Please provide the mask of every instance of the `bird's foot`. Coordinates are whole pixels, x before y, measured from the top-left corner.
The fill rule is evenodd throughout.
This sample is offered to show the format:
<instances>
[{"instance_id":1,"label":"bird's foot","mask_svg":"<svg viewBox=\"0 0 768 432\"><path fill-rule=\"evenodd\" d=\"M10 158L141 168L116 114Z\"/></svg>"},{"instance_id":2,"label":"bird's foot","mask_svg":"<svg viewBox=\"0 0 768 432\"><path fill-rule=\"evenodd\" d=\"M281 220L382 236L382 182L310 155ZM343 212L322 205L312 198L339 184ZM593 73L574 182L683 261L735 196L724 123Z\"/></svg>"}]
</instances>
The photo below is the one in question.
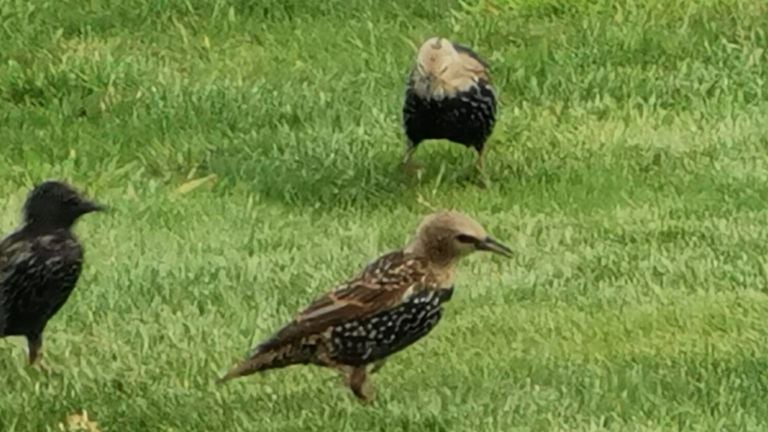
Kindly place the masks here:
<instances>
[{"instance_id":1,"label":"bird's foot","mask_svg":"<svg viewBox=\"0 0 768 432\"><path fill-rule=\"evenodd\" d=\"M474 169L465 172L457 177L457 181L461 183L475 186L481 189L486 189L492 184L489 178L483 171L479 171Z\"/></svg>"},{"instance_id":2,"label":"bird's foot","mask_svg":"<svg viewBox=\"0 0 768 432\"><path fill-rule=\"evenodd\" d=\"M414 162L410 161L405 161L400 164L402 169L407 175L420 177L424 170L422 166Z\"/></svg>"},{"instance_id":3,"label":"bird's foot","mask_svg":"<svg viewBox=\"0 0 768 432\"><path fill-rule=\"evenodd\" d=\"M365 367L359 367L352 369L347 378L347 384L359 401L363 403L371 403L375 398L375 393L368 380L368 375Z\"/></svg>"},{"instance_id":4,"label":"bird's foot","mask_svg":"<svg viewBox=\"0 0 768 432\"><path fill-rule=\"evenodd\" d=\"M375 401L375 391L370 383L366 382L358 388L352 388L352 392L359 402L363 404L369 404Z\"/></svg>"},{"instance_id":5,"label":"bird's foot","mask_svg":"<svg viewBox=\"0 0 768 432\"><path fill-rule=\"evenodd\" d=\"M485 172L486 171L479 170L474 177L474 182L479 188L486 189L490 187L491 183L490 179Z\"/></svg>"},{"instance_id":6,"label":"bird's foot","mask_svg":"<svg viewBox=\"0 0 768 432\"><path fill-rule=\"evenodd\" d=\"M41 373L45 375L50 375L55 371L46 364L48 363L43 360L41 355L37 355L34 361L30 361L27 366L32 369L38 370Z\"/></svg>"},{"instance_id":7,"label":"bird's foot","mask_svg":"<svg viewBox=\"0 0 768 432\"><path fill-rule=\"evenodd\" d=\"M42 336L28 338L27 353L28 367L36 369L48 376L56 371L51 367L47 366L46 362L44 362Z\"/></svg>"},{"instance_id":8,"label":"bird's foot","mask_svg":"<svg viewBox=\"0 0 768 432\"><path fill-rule=\"evenodd\" d=\"M371 385L367 384L358 392L354 393L359 402L363 404L372 404L375 400L375 392Z\"/></svg>"},{"instance_id":9,"label":"bird's foot","mask_svg":"<svg viewBox=\"0 0 768 432\"><path fill-rule=\"evenodd\" d=\"M46 375L50 375L55 372L54 371L51 367L47 366L45 362L42 361L42 359L37 362L35 366L44 374Z\"/></svg>"},{"instance_id":10,"label":"bird's foot","mask_svg":"<svg viewBox=\"0 0 768 432\"><path fill-rule=\"evenodd\" d=\"M469 180L477 186L484 189L488 188L491 184L490 179L485 170L482 157L477 159L477 160L468 176Z\"/></svg>"},{"instance_id":11,"label":"bird's foot","mask_svg":"<svg viewBox=\"0 0 768 432\"><path fill-rule=\"evenodd\" d=\"M484 153L481 147L478 151L477 157L474 164L474 171L479 180L484 183L483 187L490 185L490 180L486 174L484 160Z\"/></svg>"}]
</instances>

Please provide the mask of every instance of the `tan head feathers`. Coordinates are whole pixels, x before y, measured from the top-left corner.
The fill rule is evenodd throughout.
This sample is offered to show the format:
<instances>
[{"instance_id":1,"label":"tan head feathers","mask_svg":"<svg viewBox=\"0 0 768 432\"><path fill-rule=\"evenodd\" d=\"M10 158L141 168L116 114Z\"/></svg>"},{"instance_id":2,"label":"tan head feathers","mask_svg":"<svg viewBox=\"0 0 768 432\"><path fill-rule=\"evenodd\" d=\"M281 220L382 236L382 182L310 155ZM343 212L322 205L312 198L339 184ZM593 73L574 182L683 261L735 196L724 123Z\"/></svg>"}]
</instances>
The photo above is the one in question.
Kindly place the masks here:
<instances>
[{"instance_id":1,"label":"tan head feathers","mask_svg":"<svg viewBox=\"0 0 768 432\"><path fill-rule=\"evenodd\" d=\"M424 256L434 263L440 265L451 265L459 258L475 251L482 250L494 252L506 256L511 256L511 250L488 235L483 226L470 217L457 211L446 210L434 213L425 217L419 226L413 239L406 248L406 252L409 252Z\"/></svg>"},{"instance_id":2,"label":"tan head feathers","mask_svg":"<svg viewBox=\"0 0 768 432\"><path fill-rule=\"evenodd\" d=\"M483 238L487 236L484 228L477 221L462 213L451 210L443 210L431 214L423 218L417 230L417 235L422 236L434 236L443 230L447 235L449 231L459 235L459 233L473 236L479 238Z\"/></svg>"},{"instance_id":3,"label":"tan head feathers","mask_svg":"<svg viewBox=\"0 0 768 432\"><path fill-rule=\"evenodd\" d=\"M481 79L488 81L489 79L486 68L476 55L468 49L454 44L447 39L439 37L432 37L423 43L419 49L413 74L414 82L414 90L422 96L440 99L468 89L474 85Z\"/></svg>"}]
</instances>

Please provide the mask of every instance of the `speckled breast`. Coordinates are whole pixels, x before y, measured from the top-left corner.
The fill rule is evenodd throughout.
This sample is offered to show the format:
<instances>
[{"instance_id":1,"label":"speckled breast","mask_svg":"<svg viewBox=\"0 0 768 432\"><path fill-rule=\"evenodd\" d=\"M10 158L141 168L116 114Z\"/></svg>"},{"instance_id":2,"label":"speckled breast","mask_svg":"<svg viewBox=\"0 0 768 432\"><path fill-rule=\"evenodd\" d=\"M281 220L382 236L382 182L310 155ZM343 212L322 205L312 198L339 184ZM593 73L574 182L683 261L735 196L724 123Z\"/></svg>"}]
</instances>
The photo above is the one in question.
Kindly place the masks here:
<instances>
[{"instance_id":1,"label":"speckled breast","mask_svg":"<svg viewBox=\"0 0 768 432\"><path fill-rule=\"evenodd\" d=\"M438 323L442 314L442 304L452 297L453 288L436 291L431 291L415 295L396 307L364 319L350 321L334 328L331 334L331 341L334 360L346 365L359 366L379 360L405 348L429 333Z\"/></svg>"},{"instance_id":2,"label":"speckled breast","mask_svg":"<svg viewBox=\"0 0 768 432\"><path fill-rule=\"evenodd\" d=\"M403 115L404 126L406 133L411 141L416 144L426 139L446 139L469 146L475 147L480 150L491 132L495 121L496 102L494 93L488 86L479 85L452 97L439 100L421 98L411 91L407 92Z\"/></svg>"}]
</instances>

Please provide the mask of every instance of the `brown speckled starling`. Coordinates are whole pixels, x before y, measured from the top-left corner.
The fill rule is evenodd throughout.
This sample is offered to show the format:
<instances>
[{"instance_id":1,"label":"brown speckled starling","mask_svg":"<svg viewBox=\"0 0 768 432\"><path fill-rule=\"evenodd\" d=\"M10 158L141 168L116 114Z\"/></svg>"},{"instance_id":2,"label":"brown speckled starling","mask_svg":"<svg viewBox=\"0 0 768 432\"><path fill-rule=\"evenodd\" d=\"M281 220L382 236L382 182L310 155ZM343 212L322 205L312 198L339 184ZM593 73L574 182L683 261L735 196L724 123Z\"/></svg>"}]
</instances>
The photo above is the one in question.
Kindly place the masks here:
<instances>
[{"instance_id":1,"label":"brown speckled starling","mask_svg":"<svg viewBox=\"0 0 768 432\"><path fill-rule=\"evenodd\" d=\"M423 220L411 242L403 249L385 254L366 266L360 274L313 302L273 336L253 349L247 358L221 378L220 382L266 370L298 364L310 364L337 369L345 375L347 384L359 399L368 400L373 396L366 387L369 364L377 369L387 357L405 348L426 335L436 326L442 315L442 304L452 297L455 266L461 257L478 250L484 250L510 256L511 250L488 236L482 226L469 217L455 211L443 211L428 216Z\"/></svg>"},{"instance_id":2,"label":"brown speckled starling","mask_svg":"<svg viewBox=\"0 0 768 432\"><path fill-rule=\"evenodd\" d=\"M0 337L11 336L23 336L27 338L29 363L33 364L41 356L42 334L48 321L64 304L75 286L80 274L83 260L83 249L70 229L82 214L103 210L102 206L85 199L68 185L54 181L47 181L36 186L27 197L23 210L23 226L0 241Z\"/></svg>"},{"instance_id":3,"label":"brown speckled starling","mask_svg":"<svg viewBox=\"0 0 768 432\"><path fill-rule=\"evenodd\" d=\"M403 126L407 137L403 164L408 166L413 152L422 141L430 139L446 139L475 149L478 154L476 166L482 168L484 146L494 127L497 104L495 92L491 85L488 65L472 50L443 38L433 37L423 43L418 52L415 65L408 79L403 110Z\"/></svg>"}]
</instances>

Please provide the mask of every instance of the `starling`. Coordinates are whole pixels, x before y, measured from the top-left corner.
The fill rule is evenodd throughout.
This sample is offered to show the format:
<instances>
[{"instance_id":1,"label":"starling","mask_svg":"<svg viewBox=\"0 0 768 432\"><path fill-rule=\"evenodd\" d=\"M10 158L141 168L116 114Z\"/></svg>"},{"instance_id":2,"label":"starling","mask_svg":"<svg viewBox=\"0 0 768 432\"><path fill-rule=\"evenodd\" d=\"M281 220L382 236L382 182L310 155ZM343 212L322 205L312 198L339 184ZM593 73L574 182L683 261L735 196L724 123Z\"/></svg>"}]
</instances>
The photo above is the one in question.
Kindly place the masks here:
<instances>
[{"instance_id":1,"label":"starling","mask_svg":"<svg viewBox=\"0 0 768 432\"><path fill-rule=\"evenodd\" d=\"M482 169L484 145L491 133L495 122L496 106L496 96L490 81L489 68L486 62L470 49L443 38L433 37L424 42L418 52L415 65L409 77L403 109L403 124L407 140L402 164L408 165L415 149L423 141L429 139L446 139L475 149L478 154L476 166Z\"/></svg>"},{"instance_id":2,"label":"starling","mask_svg":"<svg viewBox=\"0 0 768 432\"><path fill-rule=\"evenodd\" d=\"M28 362L33 365L41 356L42 334L48 321L64 304L77 282L83 262L83 250L71 229L76 220L84 214L105 209L101 205L87 200L66 184L54 181L46 181L35 187L29 194L23 207L23 226L0 241L0 337L11 336L24 336L28 344Z\"/></svg>"},{"instance_id":3,"label":"starling","mask_svg":"<svg viewBox=\"0 0 768 432\"><path fill-rule=\"evenodd\" d=\"M268 370L300 364L311 364L338 370L345 376L347 385L360 400L367 401L373 397L366 384L369 364L378 369L387 357L407 347L429 333L438 323L442 314L442 305L452 297L455 266L460 258L474 251L483 250L510 256L511 250L490 237L479 223L459 212L443 211L428 216L422 221L414 237L403 249L387 253L369 264L356 276L317 299L274 335L254 348L246 359L220 378L219 382Z\"/></svg>"}]
</instances>

